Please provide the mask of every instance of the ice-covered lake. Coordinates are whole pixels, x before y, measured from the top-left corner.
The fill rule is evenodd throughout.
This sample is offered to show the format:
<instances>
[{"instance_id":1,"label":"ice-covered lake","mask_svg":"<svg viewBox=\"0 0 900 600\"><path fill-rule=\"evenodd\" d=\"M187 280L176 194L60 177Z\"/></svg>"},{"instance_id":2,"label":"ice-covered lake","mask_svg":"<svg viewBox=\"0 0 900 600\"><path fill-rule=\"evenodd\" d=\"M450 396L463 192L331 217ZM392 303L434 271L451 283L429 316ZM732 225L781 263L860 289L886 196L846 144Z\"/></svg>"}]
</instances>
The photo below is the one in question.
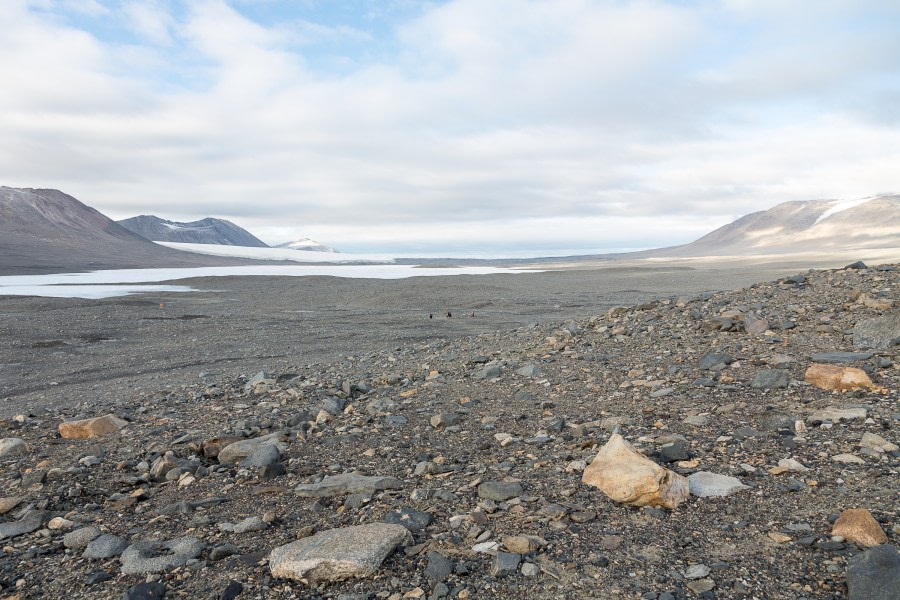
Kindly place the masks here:
<instances>
[{"instance_id":1,"label":"ice-covered lake","mask_svg":"<svg viewBox=\"0 0 900 600\"><path fill-rule=\"evenodd\" d=\"M331 276L349 278L397 279L420 276L482 275L534 272L522 270L487 267L423 268L407 265L382 264L376 265L278 265L190 268L106 270L83 273L13 276L0 276L0 295L62 297L97 299L146 292L191 292L193 288L182 285L150 285L159 282L201 277L250 276L264 277L281 276Z\"/></svg>"}]
</instances>

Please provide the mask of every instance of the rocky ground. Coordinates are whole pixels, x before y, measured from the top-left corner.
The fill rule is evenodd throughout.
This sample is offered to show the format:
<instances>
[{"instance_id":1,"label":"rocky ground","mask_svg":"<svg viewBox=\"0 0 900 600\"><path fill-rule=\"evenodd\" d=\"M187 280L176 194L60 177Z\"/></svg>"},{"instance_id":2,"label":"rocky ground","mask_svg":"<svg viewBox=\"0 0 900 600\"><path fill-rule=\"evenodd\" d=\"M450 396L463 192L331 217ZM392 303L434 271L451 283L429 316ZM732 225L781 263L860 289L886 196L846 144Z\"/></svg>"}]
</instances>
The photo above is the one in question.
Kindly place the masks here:
<instances>
[{"instance_id":1,"label":"rocky ground","mask_svg":"<svg viewBox=\"0 0 900 600\"><path fill-rule=\"evenodd\" d=\"M314 363L256 357L257 373L211 368L195 378L209 354L187 367L195 377L121 388L123 374L111 368L97 389L62 369L64 394L27 371L5 382L11 412L0 424L0 598L410 598L897 598L898 436L900 377L900 268L884 266L811 272L730 292L689 294L603 310L589 316L488 331L438 335L432 319L412 332ZM691 495L672 508L630 506L581 481L584 471L615 432L653 462L690 479ZM831 391L805 381L812 364L860 368L872 381L848 391ZM109 414L116 415L84 427L67 422ZM717 478L697 473L734 477L719 491ZM176 318L163 323L172 327L197 320ZM52 348L66 361L65 342Z\"/></svg>"}]
</instances>

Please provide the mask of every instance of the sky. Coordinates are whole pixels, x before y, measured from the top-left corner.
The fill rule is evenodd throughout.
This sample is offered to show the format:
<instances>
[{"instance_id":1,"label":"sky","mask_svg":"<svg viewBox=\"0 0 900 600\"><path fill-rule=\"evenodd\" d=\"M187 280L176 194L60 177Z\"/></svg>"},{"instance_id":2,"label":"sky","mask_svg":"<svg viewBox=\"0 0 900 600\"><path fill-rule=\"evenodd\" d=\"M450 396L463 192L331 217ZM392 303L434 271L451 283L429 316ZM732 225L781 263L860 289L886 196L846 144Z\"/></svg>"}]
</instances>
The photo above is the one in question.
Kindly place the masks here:
<instances>
[{"instance_id":1,"label":"sky","mask_svg":"<svg viewBox=\"0 0 900 600\"><path fill-rule=\"evenodd\" d=\"M544 254L658 247L688 242L742 215L791 200L856 199L900 190L900 2L891 0L1 0L0 15L0 185L60 189L117 220L146 213L181 222L211 216L229 219L271 245L306 236L349 252Z\"/></svg>"}]
</instances>

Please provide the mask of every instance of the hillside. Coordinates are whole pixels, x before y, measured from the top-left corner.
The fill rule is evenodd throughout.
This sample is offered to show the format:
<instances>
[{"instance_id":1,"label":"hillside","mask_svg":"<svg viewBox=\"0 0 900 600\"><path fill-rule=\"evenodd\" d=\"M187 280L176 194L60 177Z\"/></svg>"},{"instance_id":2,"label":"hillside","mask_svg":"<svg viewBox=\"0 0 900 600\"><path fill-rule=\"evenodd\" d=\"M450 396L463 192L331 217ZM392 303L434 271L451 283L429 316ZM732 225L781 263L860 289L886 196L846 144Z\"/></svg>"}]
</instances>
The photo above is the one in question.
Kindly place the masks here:
<instances>
[{"instance_id":1,"label":"hillside","mask_svg":"<svg viewBox=\"0 0 900 600\"><path fill-rule=\"evenodd\" d=\"M142 215L118 221L121 226L150 240L157 241L224 245L254 247L268 247L266 244L242 228L227 220L214 218L207 218L192 222L174 222L150 215Z\"/></svg>"},{"instance_id":2,"label":"hillside","mask_svg":"<svg viewBox=\"0 0 900 600\"><path fill-rule=\"evenodd\" d=\"M243 259L228 259L189 254L160 246L123 227L96 210L59 190L49 189L13 188L0 186L0 275L10 275L87 270L162 267L188 267L248 263Z\"/></svg>"}]
</instances>

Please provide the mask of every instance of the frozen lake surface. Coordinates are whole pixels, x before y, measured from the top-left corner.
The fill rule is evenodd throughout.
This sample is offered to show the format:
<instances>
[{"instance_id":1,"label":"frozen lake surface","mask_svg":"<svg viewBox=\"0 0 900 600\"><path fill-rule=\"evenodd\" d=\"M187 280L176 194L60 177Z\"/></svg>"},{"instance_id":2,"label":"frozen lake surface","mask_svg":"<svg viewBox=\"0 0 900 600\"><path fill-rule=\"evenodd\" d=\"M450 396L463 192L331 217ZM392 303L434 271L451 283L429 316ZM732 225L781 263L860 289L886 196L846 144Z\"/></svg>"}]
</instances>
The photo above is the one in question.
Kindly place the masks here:
<instances>
[{"instance_id":1,"label":"frozen lake surface","mask_svg":"<svg viewBox=\"0 0 900 600\"><path fill-rule=\"evenodd\" d=\"M58 297L97 299L146 292L191 292L193 287L177 285L148 285L157 282L200 277L250 276L264 277L285 276L329 276L351 278L396 279L421 276L482 275L536 272L522 270L488 267L422 268L409 265L381 264L383 265L288 265L153 269L106 270L83 273L72 273L0 277L0 295Z\"/></svg>"}]
</instances>

